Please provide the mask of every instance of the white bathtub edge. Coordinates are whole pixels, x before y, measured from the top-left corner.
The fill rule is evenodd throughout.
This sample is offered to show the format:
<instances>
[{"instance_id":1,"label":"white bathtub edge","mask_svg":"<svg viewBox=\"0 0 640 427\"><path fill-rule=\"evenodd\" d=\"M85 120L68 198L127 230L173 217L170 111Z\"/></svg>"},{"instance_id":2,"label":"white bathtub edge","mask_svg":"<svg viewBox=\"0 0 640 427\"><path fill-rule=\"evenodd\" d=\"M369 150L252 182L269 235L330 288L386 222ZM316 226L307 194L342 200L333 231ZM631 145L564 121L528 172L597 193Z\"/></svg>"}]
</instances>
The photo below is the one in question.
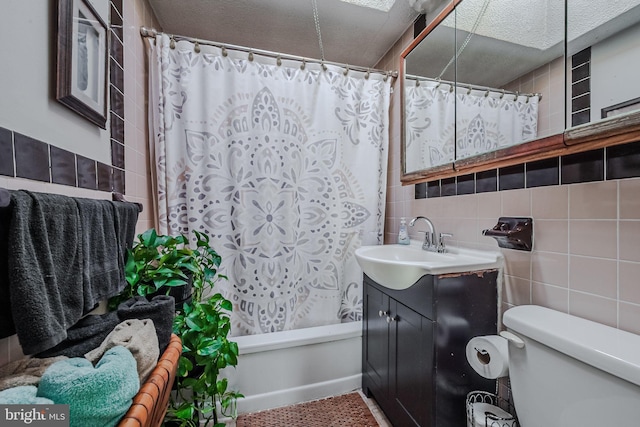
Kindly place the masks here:
<instances>
[{"instance_id":1,"label":"white bathtub edge","mask_svg":"<svg viewBox=\"0 0 640 427\"><path fill-rule=\"evenodd\" d=\"M324 398L347 393L361 388L362 374L359 374L323 382L308 385L249 396L238 400L238 414L243 414L256 412Z\"/></svg>"},{"instance_id":2,"label":"white bathtub edge","mask_svg":"<svg viewBox=\"0 0 640 427\"><path fill-rule=\"evenodd\" d=\"M269 334L232 337L230 339L238 344L240 354L244 355L258 352L275 350L341 340L354 338L362 335L362 321L353 321L355 322L344 323L285 331Z\"/></svg>"}]
</instances>

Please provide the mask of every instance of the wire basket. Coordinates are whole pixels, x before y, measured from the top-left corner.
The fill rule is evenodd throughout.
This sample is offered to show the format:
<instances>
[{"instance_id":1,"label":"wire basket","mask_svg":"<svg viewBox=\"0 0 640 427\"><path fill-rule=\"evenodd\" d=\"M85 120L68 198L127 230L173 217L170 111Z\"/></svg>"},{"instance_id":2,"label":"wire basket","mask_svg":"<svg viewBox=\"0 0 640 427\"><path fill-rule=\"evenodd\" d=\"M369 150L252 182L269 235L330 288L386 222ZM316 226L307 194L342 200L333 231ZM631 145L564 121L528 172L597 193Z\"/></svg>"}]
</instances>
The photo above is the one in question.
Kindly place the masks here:
<instances>
[{"instance_id":1,"label":"wire basket","mask_svg":"<svg viewBox=\"0 0 640 427\"><path fill-rule=\"evenodd\" d=\"M483 391L473 391L467 394L466 404L467 418L467 427L519 427L518 421L514 415L515 411L513 405L508 401L500 397L495 394Z\"/></svg>"}]
</instances>

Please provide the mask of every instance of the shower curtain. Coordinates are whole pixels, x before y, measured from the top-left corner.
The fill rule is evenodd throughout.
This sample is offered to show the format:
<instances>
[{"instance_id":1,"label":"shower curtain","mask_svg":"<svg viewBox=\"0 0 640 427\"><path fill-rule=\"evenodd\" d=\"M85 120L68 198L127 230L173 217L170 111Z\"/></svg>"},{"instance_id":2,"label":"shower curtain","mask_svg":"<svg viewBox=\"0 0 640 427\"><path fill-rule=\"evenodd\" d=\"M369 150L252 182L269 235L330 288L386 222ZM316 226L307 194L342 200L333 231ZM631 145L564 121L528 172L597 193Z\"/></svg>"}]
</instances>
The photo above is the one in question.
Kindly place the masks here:
<instances>
[{"instance_id":1,"label":"shower curtain","mask_svg":"<svg viewBox=\"0 0 640 427\"><path fill-rule=\"evenodd\" d=\"M219 282L221 293L233 302L232 331L234 335L258 334L362 319L362 274L353 253L362 244L381 244L383 239L388 133L389 81L378 74L365 75L333 66L284 60L180 41L172 49L170 39L164 34L151 43L150 64L150 107L151 151L156 168L159 231L168 234L189 233L192 229L208 233L222 258L221 272L230 280Z\"/></svg>"},{"instance_id":2,"label":"shower curtain","mask_svg":"<svg viewBox=\"0 0 640 427\"><path fill-rule=\"evenodd\" d=\"M449 84L425 83L415 84L415 80L405 80L406 105L405 109L406 137L406 170L409 172L441 165L479 154L518 144L535 138L537 134L538 108L538 96L516 96L512 94L502 95L501 91L486 92L459 87L456 91L450 91Z\"/></svg>"}]
</instances>

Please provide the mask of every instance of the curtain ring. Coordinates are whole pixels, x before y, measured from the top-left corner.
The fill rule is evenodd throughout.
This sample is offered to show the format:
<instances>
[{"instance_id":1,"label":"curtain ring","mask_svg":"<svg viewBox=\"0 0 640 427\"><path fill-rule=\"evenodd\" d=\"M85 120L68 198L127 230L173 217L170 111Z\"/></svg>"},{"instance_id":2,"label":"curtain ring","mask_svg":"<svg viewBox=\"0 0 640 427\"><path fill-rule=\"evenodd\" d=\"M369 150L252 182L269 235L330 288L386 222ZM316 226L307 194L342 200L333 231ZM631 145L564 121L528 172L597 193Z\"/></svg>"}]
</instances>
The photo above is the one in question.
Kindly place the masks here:
<instances>
[{"instance_id":1,"label":"curtain ring","mask_svg":"<svg viewBox=\"0 0 640 427\"><path fill-rule=\"evenodd\" d=\"M500 99L503 99L505 95L505 91L503 88L502 93L500 97Z\"/></svg>"},{"instance_id":2,"label":"curtain ring","mask_svg":"<svg viewBox=\"0 0 640 427\"><path fill-rule=\"evenodd\" d=\"M249 51L248 55L248 59L249 61L253 61L254 60L254 56L252 51Z\"/></svg>"},{"instance_id":3,"label":"curtain ring","mask_svg":"<svg viewBox=\"0 0 640 427\"><path fill-rule=\"evenodd\" d=\"M197 39L194 44L194 50L196 53L200 53L201 49L198 41Z\"/></svg>"},{"instance_id":4,"label":"curtain ring","mask_svg":"<svg viewBox=\"0 0 640 427\"><path fill-rule=\"evenodd\" d=\"M349 66L346 66L343 72L343 75L346 76L348 75L349 71Z\"/></svg>"},{"instance_id":5,"label":"curtain ring","mask_svg":"<svg viewBox=\"0 0 640 427\"><path fill-rule=\"evenodd\" d=\"M415 87L419 87L420 85L420 80L416 79Z\"/></svg>"},{"instance_id":6,"label":"curtain ring","mask_svg":"<svg viewBox=\"0 0 640 427\"><path fill-rule=\"evenodd\" d=\"M437 78L437 82L438 82L436 86L435 85L435 89L438 89L440 87L441 83L442 83L440 78Z\"/></svg>"},{"instance_id":7,"label":"curtain ring","mask_svg":"<svg viewBox=\"0 0 640 427\"><path fill-rule=\"evenodd\" d=\"M277 58L276 62L278 66L281 66L282 64L282 60L280 55L278 55Z\"/></svg>"},{"instance_id":8,"label":"curtain ring","mask_svg":"<svg viewBox=\"0 0 640 427\"><path fill-rule=\"evenodd\" d=\"M388 70L385 74L384 78L383 76L383 81L387 82L386 81L388 80L390 73Z\"/></svg>"},{"instance_id":9,"label":"curtain ring","mask_svg":"<svg viewBox=\"0 0 640 427\"><path fill-rule=\"evenodd\" d=\"M223 57L227 57L228 55L228 53L224 45L223 47L222 45L221 49L221 53Z\"/></svg>"},{"instance_id":10,"label":"curtain ring","mask_svg":"<svg viewBox=\"0 0 640 427\"><path fill-rule=\"evenodd\" d=\"M367 69L367 72L365 74L365 79L369 79L370 75L370 69Z\"/></svg>"},{"instance_id":11,"label":"curtain ring","mask_svg":"<svg viewBox=\"0 0 640 427\"><path fill-rule=\"evenodd\" d=\"M304 70L306 66L306 60L304 57L300 66L301 71L302 70Z\"/></svg>"},{"instance_id":12,"label":"curtain ring","mask_svg":"<svg viewBox=\"0 0 640 427\"><path fill-rule=\"evenodd\" d=\"M450 85L449 91L450 93L454 91L454 86L455 85L451 84Z\"/></svg>"},{"instance_id":13,"label":"curtain ring","mask_svg":"<svg viewBox=\"0 0 640 427\"><path fill-rule=\"evenodd\" d=\"M467 95L470 95L472 90L472 88L470 85L468 88Z\"/></svg>"},{"instance_id":14,"label":"curtain ring","mask_svg":"<svg viewBox=\"0 0 640 427\"><path fill-rule=\"evenodd\" d=\"M517 101L520 95L519 91L516 91L514 95L514 101Z\"/></svg>"},{"instance_id":15,"label":"curtain ring","mask_svg":"<svg viewBox=\"0 0 640 427\"><path fill-rule=\"evenodd\" d=\"M175 40L173 35L171 35L170 39L170 43L169 45L170 49L175 49L176 45Z\"/></svg>"},{"instance_id":16,"label":"curtain ring","mask_svg":"<svg viewBox=\"0 0 640 427\"><path fill-rule=\"evenodd\" d=\"M323 62L325 61L321 61L321 66L323 71L326 71L327 69L327 67L325 63Z\"/></svg>"},{"instance_id":17,"label":"curtain ring","mask_svg":"<svg viewBox=\"0 0 640 427\"><path fill-rule=\"evenodd\" d=\"M486 91L484 96L485 98L489 96L490 92L487 88L487 91Z\"/></svg>"},{"instance_id":18,"label":"curtain ring","mask_svg":"<svg viewBox=\"0 0 640 427\"><path fill-rule=\"evenodd\" d=\"M531 96L532 95L527 95L526 102L524 103L528 104L530 100Z\"/></svg>"}]
</instances>

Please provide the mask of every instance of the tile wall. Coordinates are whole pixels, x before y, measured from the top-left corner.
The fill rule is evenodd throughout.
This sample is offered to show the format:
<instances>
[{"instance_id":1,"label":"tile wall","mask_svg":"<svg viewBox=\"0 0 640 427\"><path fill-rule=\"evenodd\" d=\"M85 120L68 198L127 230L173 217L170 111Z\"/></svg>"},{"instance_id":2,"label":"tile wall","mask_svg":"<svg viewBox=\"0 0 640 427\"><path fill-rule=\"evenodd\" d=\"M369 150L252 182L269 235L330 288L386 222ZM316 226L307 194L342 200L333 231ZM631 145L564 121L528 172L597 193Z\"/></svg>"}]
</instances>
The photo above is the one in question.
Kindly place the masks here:
<instances>
[{"instance_id":1,"label":"tile wall","mask_svg":"<svg viewBox=\"0 0 640 427\"><path fill-rule=\"evenodd\" d=\"M146 116L147 100L147 77L145 41L140 37L139 28L143 26L159 28L156 18L146 0L112 0L110 17L113 41L110 58L111 85L110 90L110 124L112 152L112 165L105 165L80 155L56 148L45 141L38 141L7 129L0 128L0 187L10 189L22 189L91 198L110 198L112 190L123 190L128 201L142 203L145 208L139 217L137 233L154 226L147 143L148 135ZM0 339L0 366L23 356L17 336ZM110 178L121 174L125 177L123 182L121 178Z\"/></svg>"},{"instance_id":2,"label":"tile wall","mask_svg":"<svg viewBox=\"0 0 640 427\"><path fill-rule=\"evenodd\" d=\"M400 83L396 79L392 96L388 184L385 230L386 243L394 243L401 216L407 218L424 215L432 219L438 232L450 232L455 235L449 244L491 250L500 250L505 258L505 273L502 294L503 310L515 305L538 304L640 334L640 192L640 142L581 154L531 163L418 185L402 186L400 180L401 165L400 152ZM482 235L482 230L493 227L500 216L529 216L534 218L534 251L526 252L498 248L494 239ZM414 37L411 27L378 64L377 68L398 69L400 54ZM413 238L419 239L423 236L410 230Z\"/></svg>"}]
</instances>

